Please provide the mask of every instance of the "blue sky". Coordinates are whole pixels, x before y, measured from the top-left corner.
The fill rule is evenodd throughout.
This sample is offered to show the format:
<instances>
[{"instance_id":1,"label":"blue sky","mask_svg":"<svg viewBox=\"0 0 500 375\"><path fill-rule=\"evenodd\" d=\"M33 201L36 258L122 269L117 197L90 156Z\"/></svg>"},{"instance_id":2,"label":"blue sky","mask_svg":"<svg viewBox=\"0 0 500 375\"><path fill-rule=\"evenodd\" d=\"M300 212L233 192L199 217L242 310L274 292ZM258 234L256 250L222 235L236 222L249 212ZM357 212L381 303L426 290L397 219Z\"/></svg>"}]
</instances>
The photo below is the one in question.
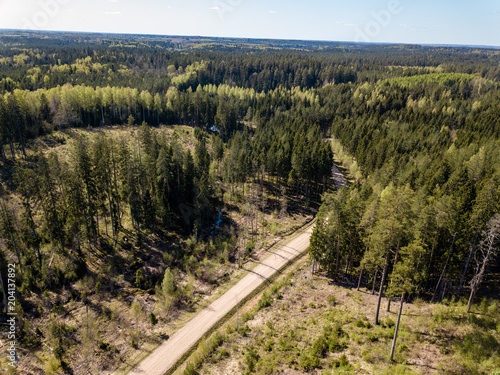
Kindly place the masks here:
<instances>
[{"instance_id":1,"label":"blue sky","mask_svg":"<svg viewBox=\"0 0 500 375\"><path fill-rule=\"evenodd\" d=\"M478 0L474 2L461 0L354 0L350 1L326 0L299 1L295 0L141 0L0 0L0 28L57 30L147 34L220 36L239 37L347 41L388 42L420 44L467 44L500 46L500 0Z\"/></svg>"}]
</instances>

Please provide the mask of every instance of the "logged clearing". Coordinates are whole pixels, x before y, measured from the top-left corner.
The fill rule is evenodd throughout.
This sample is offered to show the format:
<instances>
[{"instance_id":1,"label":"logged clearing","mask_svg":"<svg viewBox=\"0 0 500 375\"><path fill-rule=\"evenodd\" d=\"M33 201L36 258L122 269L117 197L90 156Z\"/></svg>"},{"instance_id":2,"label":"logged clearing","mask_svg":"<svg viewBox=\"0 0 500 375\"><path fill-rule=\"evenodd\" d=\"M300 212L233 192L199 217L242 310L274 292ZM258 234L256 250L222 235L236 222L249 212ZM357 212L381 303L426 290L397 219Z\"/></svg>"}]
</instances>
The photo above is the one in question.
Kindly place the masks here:
<instances>
[{"instance_id":1,"label":"logged clearing","mask_svg":"<svg viewBox=\"0 0 500 375\"><path fill-rule=\"evenodd\" d=\"M204 232L198 239L175 228L156 232L144 231L140 247L132 224L128 207L123 207L122 226L118 234L116 245L111 238L111 226L109 220L99 220L99 231L107 234L101 239L99 247L92 251L84 250L84 257L88 264L88 275L68 283L61 288L40 293L32 293L24 300L29 309L19 313L27 323L22 328L29 333L29 347L21 348L22 354L18 367L20 374L62 374L66 371L54 356L54 350L59 346L64 347L64 355L75 374L125 374L201 311L239 281L266 256L272 247L313 219L316 207L302 208L299 198L272 195L265 187L259 203L247 202L246 197L251 194L256 197L256 184L242 183L235 186L231 195L230 188L217 179L216 185L220 191L223 222L217 236L209 236ZM27 146L28 155L55 153L62 161L69 161L77 138L84 137L92 144L100 136L110 137L116 142L123 139L131 150L137 150L139 127L119 126L108 126L97 129L72 129L38 138ZM158 138L169 144L176 142L185 150L194 150L196 142L193 128L186 126L162 126L153 130ZM169 267L173 270L177 301L166 306L159 291L164 270ZM171 255L186 249L193 254L193 265L188 269L175 263ZM75 266L66 257L55 255L51 264L67 273ZM136 272L139 268L144 272L146 285L138 288ZM40 248L49 260L54 251L47 245ZM6 367L6 357L0 357L0 368ZM12 195L11 199L16 202L20 197ZM285 200L288 205L280 213ZM4 343L0 343L0 350L5 349ZM213 148L209 140L207 148ZM153 324L152 313L157 321Z\"/></svg>"},{"instance_id":2,"label":"logged clearing","mask_svg":"<svg viewBox=\"0 0 500 375\"><path fill-rule=\"evenodd\" d=\"M400 301L392 302L390 313L386 311L387 299L382 300L380 326L373 325L377 296L371 294L371 290L351 288L332 284L329 280L321 275L311 275L311 263L304 260L293 272L284 276L246 308L202 344L189 360L187 366L176 373L187 375L196 373L221 375L238 374L331 374L343 373L366 374L472 374L496 374L500 371L499 340L500 321L499 304L497 300L484 300L473 307L471 315L465 312L466 301L450 302L431 305L418 299L404 305L394 363L388 361Z\"/></svg>"}]
</instances>

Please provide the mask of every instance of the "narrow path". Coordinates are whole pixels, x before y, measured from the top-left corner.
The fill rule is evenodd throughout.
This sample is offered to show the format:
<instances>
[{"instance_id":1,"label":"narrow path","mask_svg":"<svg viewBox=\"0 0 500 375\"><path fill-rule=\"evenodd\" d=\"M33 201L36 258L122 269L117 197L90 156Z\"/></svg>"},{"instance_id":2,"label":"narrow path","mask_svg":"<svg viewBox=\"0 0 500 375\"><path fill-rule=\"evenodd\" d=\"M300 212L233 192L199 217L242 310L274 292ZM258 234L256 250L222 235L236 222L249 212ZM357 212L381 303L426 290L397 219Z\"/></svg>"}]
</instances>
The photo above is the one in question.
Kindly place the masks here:
<instances>
[{"instance_id":1,"label":"narrow path","mask_svg":"<svg viewBox=\"0 0 500 375\"><path fill-rule=\"evenodd\" d=\"M312 225L307 230L296 237L273 253L233 287L201 312L173 335L133 369L129 374L134 375L163 375L168 371L213 327L241 301L288 263L307 250L312 232Z\"/></svg>"}]
</instances>

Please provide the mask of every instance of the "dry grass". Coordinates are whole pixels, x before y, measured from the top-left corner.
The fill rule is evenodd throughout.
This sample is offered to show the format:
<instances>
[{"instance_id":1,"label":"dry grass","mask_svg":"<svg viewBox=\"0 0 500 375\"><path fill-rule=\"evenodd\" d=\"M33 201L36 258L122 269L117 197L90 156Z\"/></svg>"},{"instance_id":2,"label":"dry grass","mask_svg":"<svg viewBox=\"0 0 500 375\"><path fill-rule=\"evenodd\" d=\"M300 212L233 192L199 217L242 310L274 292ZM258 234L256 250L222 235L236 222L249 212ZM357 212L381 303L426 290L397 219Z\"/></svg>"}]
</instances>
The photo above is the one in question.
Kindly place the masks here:
<instances>
[{"instance_id":1,"label":"dry grass","mask_svg":"<svg viewBox=\"0 0 500 375\"><path fill-rule=\"evenodd\" d=\"M369 374L476 374L497 374L500 370L500 334L500 313L498 301L485 301L478 305L474 314L466 315L463 302L430 305L420 300L405 304L394 363L388 360L399 303L393 303L391 312L386 312L386 300L381 305L381 326L373 325L377 297L366 290L358 291L330 284L326 278L310 274L310 262L306 262L289 277L291 285L285 284L280 290L280 298L273 297L271 306L259 310L254 300L252 319L245 323L250 327L245 336L235 331L235 319L220 329L227 336L220 350L228 354L221 358L210 357L198 371L199 374L295 374L306 373L321 374L344 373ZM316 356L318 361L314 366L308 366L306 359L314 358L312 348L317 347L322 336L331 341L332 334L325 336L326 327L340 327L345 334L334 340L333 350L328 349ZM255 351L253 371L248 371L249 351Z\"/></svg>"}]
</instances>

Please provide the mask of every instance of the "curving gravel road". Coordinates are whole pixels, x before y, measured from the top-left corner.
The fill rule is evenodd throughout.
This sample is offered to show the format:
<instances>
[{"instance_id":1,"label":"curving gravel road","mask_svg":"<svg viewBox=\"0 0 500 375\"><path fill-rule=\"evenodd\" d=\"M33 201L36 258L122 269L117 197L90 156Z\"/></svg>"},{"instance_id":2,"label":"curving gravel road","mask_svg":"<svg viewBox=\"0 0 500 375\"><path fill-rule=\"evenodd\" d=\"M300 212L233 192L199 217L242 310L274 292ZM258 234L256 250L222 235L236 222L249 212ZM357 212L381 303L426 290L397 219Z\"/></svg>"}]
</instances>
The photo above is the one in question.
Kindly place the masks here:
<instances>
[{"instance_id":1,"label":"curving gravel road","mask_svg":"<svg viewBox=\"0 0 500 375\"><path fill-rule=\"evenodd\" d=\"M308 229L277 250L271 250L272 254L252 270L245 277L218 299L211 304L180 329L133 369L129 374L136 375L163 375L175 365L202 337L243 299L251 293L266 280L277 272L289 262L307 250L313 228L312 224Z\"/></svg>"},{"instance_id":2,"label":"curving gravel road","mask_svg":"<svg viewBox=\"0 0 500 375\"><path fill-rule=\"evenodd\" d=\"M332 175L334 182L335 186L339 191L346 183L346 179L339 169L335 164L333 164L332 169Z\"/></svg>"}]
</instances>

